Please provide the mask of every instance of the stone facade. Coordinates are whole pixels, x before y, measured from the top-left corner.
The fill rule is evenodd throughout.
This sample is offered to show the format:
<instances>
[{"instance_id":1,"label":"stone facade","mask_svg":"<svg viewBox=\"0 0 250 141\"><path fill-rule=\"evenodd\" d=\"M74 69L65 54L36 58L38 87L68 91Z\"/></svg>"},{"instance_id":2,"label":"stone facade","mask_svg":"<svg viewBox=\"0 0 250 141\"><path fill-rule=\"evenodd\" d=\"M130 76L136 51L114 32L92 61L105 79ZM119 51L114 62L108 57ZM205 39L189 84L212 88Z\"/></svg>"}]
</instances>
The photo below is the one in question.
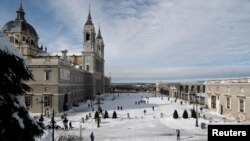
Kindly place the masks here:
<instances>
[{"instance_id":1,"label":"stone facade","mask_svg":"<svg viewBox=\"0 0 250 141\"><path fill-rule=\"evenodd\" d=\"M85 90L84 71L80 70L76 68L72 67L69 61L58 58L33 58L31 59L26 59L26 62L34 77L34 80L27 81L27 84L33 89L27 94L29 95L24 96L25 102L27 107L33 112L41 112L41 110L46 111L52 111L53 108L57 112L67 110L74 105L76 105L83 100L86 96L84 95ZM36 106L40 104L42 106Z\"/></svg>"},{"instance_id":2,"label":"stone facade","mask_svg":"<svg viewBox=\"0 0 250 141\"><path fill-rule=\"evenodd\" d=\"M156 83L156 91L161 93L164 94L168 95L168 96L182 99L186 101L192 102L199 101L200 104L204 104L205 100L204 94L205 92L205 85L202 83L198 82L176 83L164 83L158 82L160 83Z\"/></svg>"},{"instance_id":3,"label":"stone facade","mask_svg":"<svg viewBox=\"0 0 250 141\"><path fill-rule=\"evenodd\" d=\"M206 82L206 102L208 106L209 109L216 112L226 116L238 118L241 120L250 120L250 78L241 78L237 79L233 79L215 80L210 80Z\"/></svg>"},{"instance_id":4,"label":"stone facade","mask_svg":"<svg viewBox=\"0 0 250 141\"><path fill-rule=\"evenodd\" d=\"M96 37L95 27L92 21L92 19L90 11L89 12L88 18L84 26L83 35L83 39L84 43L83 44L84 46L82 54L82 65L82 69L92 74L93 74L93 84L92 84L94 87L93 91L94 95L98 92L103 92L105 91L105 87L104 64L104 42L101 33L100 28L99 26L98 34Z\"/></svg>"},{"instance_id":5,"label":"stone facade","mask_svg":"<svg viewBox=\"0 0 250 141\"><path fill-rule=\"evenodd\" d=\"M17 15L16 19L8 22L4 25L2 29L9 39L12 44L22 53L29 68L34 76L34 80L30 80L26 82L32 89L27 95L20 97L25 103L30 112L46 113L55 110L55 112L61 112L70 109L73 105L77 106L82 101L89 99L94 99L97 92L105 93L105 87L110 87L110 81L109 77L104 76L104 44L100 30L96 38L93 30L94 26L91 20L90 12L84 30L84 48L82 53L69 53L66 49L61 51L61 53L48 53L46 47L38 46L38 36L35 29L25 20L25 13L21 2L17 11ZM89 42L90 39L85 40L90 32L86 28L90 21L92 23L91 27L91 45ZM86 61L89 65L89 70L86 70ZM88 46L90 46L95 50L87 50ZM91 59L85 60L86 56L90 56Z\"/></svg>"}]
</instances>

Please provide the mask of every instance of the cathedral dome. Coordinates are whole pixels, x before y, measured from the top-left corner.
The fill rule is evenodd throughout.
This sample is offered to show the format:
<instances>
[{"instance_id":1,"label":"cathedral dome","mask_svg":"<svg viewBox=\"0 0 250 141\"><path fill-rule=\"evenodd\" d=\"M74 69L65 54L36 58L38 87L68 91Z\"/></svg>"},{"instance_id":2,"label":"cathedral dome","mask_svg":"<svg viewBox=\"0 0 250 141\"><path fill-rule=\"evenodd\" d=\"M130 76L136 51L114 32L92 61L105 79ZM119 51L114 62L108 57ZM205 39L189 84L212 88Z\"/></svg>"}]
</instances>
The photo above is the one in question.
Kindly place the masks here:
<instances>
[{"instance_id":1,"label":"cathedral dome","mask_svg":"<svg viewBox=\"0 0 250 141\"><path fill-rule=\"evenodd\" d=\"M25 21L21 20L17 20L13 21L10 21L5 24L2 29L3 32L26 32L32 35L37 38L38 38L37 32L36 31L30 24Z\"/></svg>"},{"instance_id":2,"label":"cathedral dome","mask_svg":"<svg viewBox=\"0 0 250 141\"><path fill-rule=\"evenodd\" d=\"M20 3L20 5L17 11L16 10L17 15L16 19L8 22L3 26L2 31L6 33L7 32L24 32L28 33L32 35L36 38L38 38L37 32L36 31L30 24L26 22L25 17L25 13L22 7L22 3Z\"/></svg>"}]
</instances>

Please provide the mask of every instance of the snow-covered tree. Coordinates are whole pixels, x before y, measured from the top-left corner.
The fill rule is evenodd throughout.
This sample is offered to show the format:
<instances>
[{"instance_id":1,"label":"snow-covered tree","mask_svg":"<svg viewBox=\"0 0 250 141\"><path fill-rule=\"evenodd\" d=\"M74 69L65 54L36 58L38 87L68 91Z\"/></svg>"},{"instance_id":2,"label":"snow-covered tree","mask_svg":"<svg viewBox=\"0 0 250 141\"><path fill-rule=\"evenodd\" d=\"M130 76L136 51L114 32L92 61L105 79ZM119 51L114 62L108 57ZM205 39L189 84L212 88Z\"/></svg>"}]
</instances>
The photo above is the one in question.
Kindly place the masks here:
<instances>
[{"instance_id":1,"label":"snow-covered tree","mask_svg":"<svg viewBox=\"0 0 250 141\"><path fill-rule=\"evenodd\" d=\"M116 119L117 118L117 114L114 110L112 117L114 119Z\"/></svg>"},{"instance_id":2,"label":"snow-covered tree","mask_svg":"<svg viewBox=\"0 0 250 141\"><path fill-rule=\"evenodd\" d=\"M97 119L99 118L99 114L98 111L96 111L94 117L94 119L98 120Z\"/></svg>"},{"instance_id":3,"label":"snow-covered tree","mask_svg":"<svg viewBox=\"0 0 250 141\"><path fill-rule=\"evenodd\" d=\"M104 117L105 118L109 118L108 112L105 110Z\"/></svg>"},{"instance_id":4,"label":"snow-covered tree","mask_svg":"<svg viewBox=\"0 0 250 141\"><path fill-rule=\"evenodd\" d=\"M191 116L192 118L196 118L197 116L196 111L193 109L191 109Z\"/></svg>"},{"instance_id":5,"label":"snow-covered tree","mask_svg":"<svg viewBox=\"0 0 250 141\"><path fill-rule=\"evenodd\" d=\"M17 98L18 95L22 95L29 91L30 87L23 82L33 78L32 75L28 69L21 54L14 48L8 40L6 36L0 30L0 67L1 65L0 74L0 114L0 141L34 141L36 136L37 138L43 134L43 129L39 126L38 122L31 117L28 112L25 105Z\"/></svg>"},{"instance_id":6,"label":"snow-covered tree","mask_svg":"<svg viewBox=\"0 0 250 141\"><path fill-rule=\"evenodd\" d=\"M178 119L179 118L177 110L175 110L173 114L173 118L176 119Z\"/></svg>"},{"instance_id":7,"label":"snow-covered tree","mask_svg":"<svg viewBox=\"0 0 250 141\"><path fill-rule=\"evenodd\" d=\"M181 116L185 119L189 118L188 117L188 113L186 109L185 109L183 113L183 116Z\"/></svg>"}]
</instances>

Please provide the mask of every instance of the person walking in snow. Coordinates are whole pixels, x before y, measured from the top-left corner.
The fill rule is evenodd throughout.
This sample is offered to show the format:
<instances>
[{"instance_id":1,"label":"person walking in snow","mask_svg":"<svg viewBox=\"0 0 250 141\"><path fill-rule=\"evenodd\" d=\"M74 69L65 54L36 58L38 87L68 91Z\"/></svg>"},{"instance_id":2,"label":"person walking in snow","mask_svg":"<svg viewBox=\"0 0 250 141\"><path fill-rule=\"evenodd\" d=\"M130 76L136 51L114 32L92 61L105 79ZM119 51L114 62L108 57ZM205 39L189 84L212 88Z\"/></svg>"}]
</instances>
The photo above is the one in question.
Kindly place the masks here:
<instances>
[{"instance_id":1,"label":"person walking in snow","mask_svg":"<svg viewBox=\"0 0 250 141\"><path fill-rule=\"evenodd\" d=\"M181 140L180 139L180 130L178 129L176 130L177 134L177 141Z\"/></svg>"},{"instance_id":2,"label":"person walking in snow","mask_svg":"<svg viewBox=\"0 0 250 141\"><path fill-rule=\"evenodd\" d=\"M90 137L91 141L94 141L94 136L93 132L91 132Z\"/></svg>"},{"instance_id":3,"label":"person walking in snow","mask_svg":"<svg viewBox=\"0 0 250 141\"><path fill-rule=\"evenodd\" d=\"M64 129L67 130L68 130L68 119L65 117L63 121L64 125Z\"/></svg>"},{"instance_id":4,"label":"person walking in snow","mask_svg":"<svg viewBox=\"0 0 250 141\"><path fill-rule=\"evenodd\" d=\"M69 129L72 130L73 129L71 121L69 123Z\"/></svg>"}]
</instances>

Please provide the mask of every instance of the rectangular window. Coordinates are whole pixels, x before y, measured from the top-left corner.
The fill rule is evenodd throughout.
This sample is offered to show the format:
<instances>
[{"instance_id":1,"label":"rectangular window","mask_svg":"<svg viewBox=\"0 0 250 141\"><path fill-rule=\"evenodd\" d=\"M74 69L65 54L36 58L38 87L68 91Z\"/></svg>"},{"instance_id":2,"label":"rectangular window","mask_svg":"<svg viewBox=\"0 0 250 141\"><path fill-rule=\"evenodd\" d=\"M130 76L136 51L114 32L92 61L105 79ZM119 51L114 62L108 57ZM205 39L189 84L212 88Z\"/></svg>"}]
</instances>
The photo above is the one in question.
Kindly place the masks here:
<instances>
[{"instance_id":1,"label":"rectangular window","mask_svg":"<svg viewBox=\"0 0 250 141\"><path fill-rule=\"evenodd\" d=\"M230 97L228 97L226 98L227 104L226 102L227 108L227 109L231 109L231 105L230 107L231 103L231 101Z\"/></svg>"},{"instance_id":2,"label":"rectangular window","mask_svg":"<svg viewBox=\"0 0 250 141\"><path fill-rule=\"evenodd\" d=\"M216 108L216 96L211 96L211 106L212 108Z\"/></svg>"},{"instance_id":3,"label":"rectangular window","mask_svg":"<svg viewBox=\"0 0 250 141\"><path fill-rule=\"evenodd\" d=\"M240 88L240 93L244 93L244 88Z\"/></svg>"},{"instance_id":4,"label":"rectangular window","mask_svg":"<svg viewBox=\"0 0 250 141\"><path fill-rule=\"evenodd\" d=\"M50 78L50 71L45 71L44 74L44 80L49 80Z\"/></svg>"},{"instance_id":5,"label":"rectangular window","mask_svg":"<svg viewBox=\"0 0 250 141\"><path fill-rule=\"evenodd\" d=\"M30 107L31 105L31 96L25 96L25 101L26 107Z\"/></svg>"},{"instance_id":6,"label":"rectangular window","mask_svg":"<svg viewBox=\"0 0 250 141\"><path fill-rule=\"evenodd\" d=\"M51 96L46 95L45 97L44 95L44 106L46 107L47 106L51 106Z\"/></svg>"},{"instance_id":7,"label":"rectangular window","mask_svg":"<svg viewBox=\"0 0 250 141\"><path fill-rule=\"evenodd\" d=\"M244 99L240 99L239 102L240 110L239 108L240 112L244 113L245 112L244 108L245 110Z\"/></svg>"}]
</instances>

